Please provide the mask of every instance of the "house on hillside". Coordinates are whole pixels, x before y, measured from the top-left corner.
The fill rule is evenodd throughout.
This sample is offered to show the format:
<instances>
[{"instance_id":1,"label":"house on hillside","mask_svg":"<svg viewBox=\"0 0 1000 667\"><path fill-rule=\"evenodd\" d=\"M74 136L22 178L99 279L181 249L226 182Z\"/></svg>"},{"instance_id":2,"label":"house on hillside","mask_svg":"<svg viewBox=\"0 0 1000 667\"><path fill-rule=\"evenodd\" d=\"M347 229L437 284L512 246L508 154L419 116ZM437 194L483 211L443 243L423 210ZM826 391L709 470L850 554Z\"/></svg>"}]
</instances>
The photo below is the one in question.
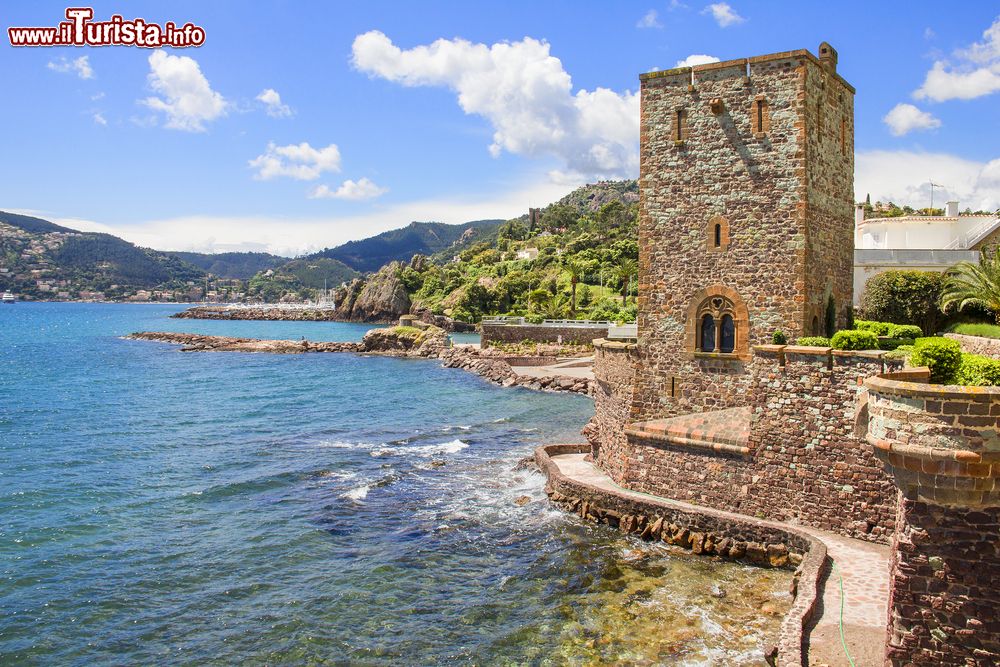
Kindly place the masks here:
<instances>
[{"instance_id":1,"label":"house on hillside","mask_svg":"<svg viewBox=\"0 0 1000 667\"><path fill-rule=\"evenodd\" d=\"M859 306L867 282L872 276L891 270L913 270L942 272L962 261L978 262L981 249L1000 243L1000 218L996 215L960 215L957 200L946 203L945 214L940 216L909 216L866 218L863 205L858 205L855 210L854 305Z\"/></svg>"}]
</instances>

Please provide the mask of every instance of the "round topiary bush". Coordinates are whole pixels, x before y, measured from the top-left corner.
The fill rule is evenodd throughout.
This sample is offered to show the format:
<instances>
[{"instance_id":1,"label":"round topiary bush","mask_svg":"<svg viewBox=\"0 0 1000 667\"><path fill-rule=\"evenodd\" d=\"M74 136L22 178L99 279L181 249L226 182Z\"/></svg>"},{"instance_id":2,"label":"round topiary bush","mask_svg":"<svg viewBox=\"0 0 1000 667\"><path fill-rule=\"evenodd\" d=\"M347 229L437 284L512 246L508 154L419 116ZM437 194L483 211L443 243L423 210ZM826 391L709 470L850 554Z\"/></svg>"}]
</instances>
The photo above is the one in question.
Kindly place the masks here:
<instances>
[{"instance_id":1,"label":"round topiary bush","mask_svg":"<svg viewBox=\"0 0 1000 667\"><path fill-rule=\"evenodd\" d=\"M845 330L837 332L831 339L830 342L831 347L841 350L873 350L878 349L879 345L878 336L874 333L870 331L852 330Z\"/></svg>"},{"instance_id":2,"label":"round topiary bush","mask_svg":"<svg viewBox=\"0 0 1000 667\"><path fill-rule=\"evenodd\" d=\"M785 334L780 330L776 330L772 335L772 343L775 345L783 345L787 344L787 338Z\"/></svg>"},{"instance_id":3,"label":"round topiary bush","mask_svg":"<svg viewBox=\"0 0 1000 667\"><path fill-rule=\"evenodd\" d=\"M969 386L1000 386L1000 360L973 354L963 354L954 380L958 384Z\"/></svg>"},{"instance_id":4,"label":"round topiary bush","mask_svg":"<svg viewBox=\"0 0 1000 667\"><path fill-rule=\"evenodd\" d=\"M890 328L893 324L886 322L875 321L869 320L855 320L854 325L854 329L864 331L869 331L873 333L877 336L888 336Z\"/></svg>"},{"instance_id":5,"label":"round topiary bush","mask_svg":"<svg viewBox=\"0 0 1000 667\"><path fill-rule=\"evenodd\" d=\"M910 357L910 364L914 366L925 366L929 368L932 383L947 384L954 382L962 361L962 352L958 342L947 338L928 337L917 339L914 344L913 351Z\"/></svg>"},{"instance_id":6,"label":"round topiary bush","mask_svg":"<svg viewBox=\"0 0 1000 667\"><path fill-rule=\"evenodd\" d=\"M920 327L915 325L908 325L890 324L886 335L891 338L900 339L916 339L922 337L924 334Z\"/></svg>"}]
</instances>

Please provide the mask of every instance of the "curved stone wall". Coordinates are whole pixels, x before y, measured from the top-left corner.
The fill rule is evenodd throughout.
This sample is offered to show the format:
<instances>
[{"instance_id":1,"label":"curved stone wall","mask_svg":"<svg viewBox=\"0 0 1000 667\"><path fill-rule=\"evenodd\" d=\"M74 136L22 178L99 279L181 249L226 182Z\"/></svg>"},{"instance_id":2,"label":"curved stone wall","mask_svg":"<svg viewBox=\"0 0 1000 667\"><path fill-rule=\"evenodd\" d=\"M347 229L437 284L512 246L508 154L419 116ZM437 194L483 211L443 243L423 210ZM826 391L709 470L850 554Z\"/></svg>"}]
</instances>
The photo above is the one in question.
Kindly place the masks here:
<instances>
[{"instance_id":1,"label":"curved stone wall","mask_svg":"<svg viewBox=\"0 0 1000 667\"><path fill-rule=\"evenodd\" d=\"M906 381L900 374L888 374L867 379L869 421L867 439L893 476L900 493L892 558L892 574L887 665L1000 665L1000 593L1000 460L1000 387L965 387L933 385Z\"/></svg>"}]
</instances>

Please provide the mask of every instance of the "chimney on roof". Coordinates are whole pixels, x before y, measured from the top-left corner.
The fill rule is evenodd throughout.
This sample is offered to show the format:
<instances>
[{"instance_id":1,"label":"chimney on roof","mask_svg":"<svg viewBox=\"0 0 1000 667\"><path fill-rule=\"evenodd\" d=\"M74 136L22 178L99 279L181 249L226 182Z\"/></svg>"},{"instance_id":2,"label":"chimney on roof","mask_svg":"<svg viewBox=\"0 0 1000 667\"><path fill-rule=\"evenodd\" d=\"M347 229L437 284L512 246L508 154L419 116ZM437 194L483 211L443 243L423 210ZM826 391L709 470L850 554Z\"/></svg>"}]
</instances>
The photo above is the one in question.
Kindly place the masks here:
<instances>
[{"instance_id":1,"label":"chimney on roof","mask_svg":"<svg viewBox=\"0 0 1000 667\"><path fill-rule=\"evenodd\" d=\"M948 201L946 204L945 216L950 217L958 217L959 213L959 201Z\"/></svg>"},{"instance_id":2,"label":"chimney on roof","mask_svg":"<svg viewBox=\"0 0 1000 667\"><path fill-rule=\"evenodd\" d=\"M829 43L824 41L819 45L819 61L824 65L832 72L836 72L838 60L838 56L837 52Z\"/></svg>"},{"instance_id":3,"label":"chimney on roof","mask_svg":"<svg viewBox=\"0 0 1000 667\"><path fill-rule=\"evenodd\" d=\"M855 211L855 222L856 226L862 224L865 219L865 208L864 204L856 204Z\"/></svg>"}]
</instances>

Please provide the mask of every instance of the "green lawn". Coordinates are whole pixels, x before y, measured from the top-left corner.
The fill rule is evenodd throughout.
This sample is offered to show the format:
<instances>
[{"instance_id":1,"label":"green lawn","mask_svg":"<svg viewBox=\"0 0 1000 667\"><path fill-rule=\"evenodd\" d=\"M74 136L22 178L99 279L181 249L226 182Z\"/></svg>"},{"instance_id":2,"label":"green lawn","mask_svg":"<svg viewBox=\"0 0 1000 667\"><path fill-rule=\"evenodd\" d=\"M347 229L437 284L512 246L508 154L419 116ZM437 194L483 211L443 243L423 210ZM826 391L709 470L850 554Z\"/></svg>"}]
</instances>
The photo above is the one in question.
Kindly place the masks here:
<instances>
[{"instance_id":1,"label":"green lawn","mask_svg":"<svg viewBox=\"0 0 1000 667\"><path fill-rule=\"evenodd\" d=\"M1000 326L994 324L984 323L960 323L951 326L948 330L950 332L964 335L977 336L1000 339Z\"/></svg>"}]
</instances>

